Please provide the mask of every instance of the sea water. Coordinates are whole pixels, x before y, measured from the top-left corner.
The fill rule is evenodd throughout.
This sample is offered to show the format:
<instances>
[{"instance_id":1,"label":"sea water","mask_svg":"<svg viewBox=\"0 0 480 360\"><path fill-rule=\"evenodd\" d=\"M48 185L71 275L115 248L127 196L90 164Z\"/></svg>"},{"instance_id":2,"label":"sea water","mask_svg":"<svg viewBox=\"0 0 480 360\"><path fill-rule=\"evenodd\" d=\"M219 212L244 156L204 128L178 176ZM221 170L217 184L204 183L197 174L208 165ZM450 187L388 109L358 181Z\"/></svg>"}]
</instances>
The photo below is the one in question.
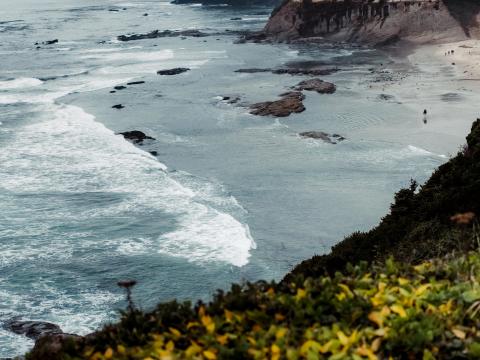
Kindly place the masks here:
<instances>
[{"instance_id":1,"label":"sea water","mask_svg":"<svg viewBox=\"0 0 480 360\"><path fill-rule=\"evenodd\" d=\"M395 193L413 178L423 183L458 145L458 138L429 149L410 139L409 132L422 132L422 123L417 113L400 101L379 101L366 84L373 81L370 68L390 61L386 55L372 49L321 44L235 44L237 36L226 30L257 30L263 28L271 9L188 6L176 6L162 0L90 0L0 1L0 233L0 322L16 317L57 323L66 332L84 335L118 318L118 309L125 308L124 297L116 282L122 279L137 279L134 295L136 305L147 310L160 301L208 299L217 288L227 288L231 282L279 279L302 259L328 252L331 246L353 231L370 229L386 213ZM282 119L254 117L246 109L221 100L224 96L240 98L240 105L274 99L306 77L285 75L235 73L236 69L276 67L310 59L329 67L340 67L341 71L324 79L336 83L338 90L334 95L307 94L305 112ZM118 42L117 35L154 31L196 29L215 35L200 38L180 37ZM0 358L18 355L30 349L32 341L0 328ZM299 137L298 132L311 130L340 134L348 139L336 145ZM138 146L126 141L118 132L139 129L155 139ZM175 76L158 76L156 71L185 66L192 70ZM133 81L146 81L112 93L113 87ZM434 144L435 134L425 132L423 138ZM60 42L48 46L41 43L55 38ZM118 103L126 106L121 110L111 108Z\"/></svg>"}]
</instances>

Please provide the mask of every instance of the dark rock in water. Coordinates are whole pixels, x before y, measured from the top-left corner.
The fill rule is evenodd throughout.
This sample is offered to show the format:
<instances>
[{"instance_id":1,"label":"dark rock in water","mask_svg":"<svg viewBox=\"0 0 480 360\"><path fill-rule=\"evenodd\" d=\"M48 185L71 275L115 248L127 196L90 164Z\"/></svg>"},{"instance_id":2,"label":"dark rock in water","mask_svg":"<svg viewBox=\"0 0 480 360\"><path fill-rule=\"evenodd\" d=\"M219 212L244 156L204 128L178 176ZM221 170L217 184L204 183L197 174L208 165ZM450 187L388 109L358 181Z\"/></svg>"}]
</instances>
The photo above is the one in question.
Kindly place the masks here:
<instances>
[{"instance_id":1,"label":"dark rock in water","mask_svg":"<svg viewBox=\"0 0 480 360\"><path fill-rule=\"evenodd\" d=\"M179 31L165 30L163 31L155 30L148 33L143 34L121 35L116 38L120 41L130 41L146 39L151 39L167 37L178 37L182 36L189 37L204 37L209 35L198 30L183 30Z\"/></svg>"},{"instance_id":2,"label":"dark rock in water","mask_svg":"<svg viewBox=\"0 0 480 360\"><path fill-rule=\"evenodd\" d=\"M133 81L135 82L130 82L126 84L128 85L136 85L143 84L146 82L144 81Z\"/></svg>"},{"instance_id":3,"label":"dark rock in water","mask_svg":"<svg viewBox=\"0 0 480 360\"><path fill-rule=\"evenodd\" d=\"M114 90L110 91L110 93L117 93L115 92L117 91Z\"/></svg>"},{"instance_id":4,"label":"dark rock in water","mask_svg":"<svg viewBox=\"0 0 480 360\"><path fill-rule=\"evenodd\" d=\"M234 21L238 21L243 19L240 17L233 17L235 18L231 18L230 20Z\"/></svg>"},{"instance_id":5,"label":"dark rock in water","mask_svg":"<svg viewBox=\"0 0 480 360\"><path fill-rule=\"evenodd\" d=\"M446 93L441 95L441 100L447 102L455 102L462 101L463 99L462 95L461 95L457 93Z\"/></svg>"},{"instance_id":6,"label":"dark rock in water","mask_svg":"<svg viewBox=\"0 0 480 360\"><path fill-rule=\"evenodd\" d=\"M158 154L158 152L156 151L150 151L150 154L154 156L157 156Z\"/></svg>"},{"instance_id":7,"label":"dark rock in water","mask_svg":"<svg viewBox=\"0 0 480 360\"><path fill-rule=\"evenodd\" d=\"M119 10L117 9L109 9L110 12L119 12Z\"/></svg>"},{"instance_id":8,"label":"dark rock in water","mask_svg":"<svg viewBox=\"0 0 480 360\"><path fill-rule=\"evenodd\" d=\"M144 140L156 140L152 137L148 136L144 133L140 131L136 130L131 131L123 132L119 133L119 135L123 135L124 138L137 144L141 144Z\"/></svg>"},{"instance_id":9,"label":"dark rock in water","mask_svg":"<svg viewBox=\"0 0 480 360\"><path fill-rule=\"evenodd\" d=\"M114 89L117 90L121 90L126 89L126 86L120 85L119 86L115 86Z\"/></svg>"},{"instance_id":10,"label":"dark rock in water","mask_svg":"<svg viewBox=\"0 0 480 360\"><path fill-rule=\"evenodd\" d=\"M114 109L124 109L122 108L126 107L121 104L117 104L111 107Z\"/></svg>"},{"instance_id":11,"label":"dark rock in water","mask_svg":"<svg viewBox=\"0 0 480 360\"><path fill-rule=\"evenodd\" d=\"M336 140L337 141L339 142L345 140L345 138L344 137L337 134L330 135L330 134L320 131L310 131L306 132L303 132L299 134L302 137L306 138L310 138L318 140L322 140L327 143L333 144L337 144Z\"/></svg>"},{"instance_id":12,"label":"dark rock in water","mask_svg":"<svg viewBox=\"0 0 480 360\"><path fill-rule=\"evenodd\" d=\"M62 334L63 332L59 326L48 322L36 321L25 321L13 319L13 320L8 321L2 326L6 329L16 334L23 335L29 338L36 340L45 335Z\"/></svg>"},{"instance_id":13,"label":"dark rock in water","mask_svg":"<svg viewBox=\"0 0 480 360\"><path fill-rule=\"evenodd\" d=\"M263 116L286 117L294 113L300 113L306 110L303 104L303 101L305 97L301 92L290 92L280 95L282 98L281 100L264 102L254 104L250 106L250 113L254 115Z\"/></svg>"},{"instance_id":14,"label":"dark rock in water","mask_svg":"<svg viewBox=\"0 0 480 360\"><path fill-rule=\"evenodd\" d=\"M190 70L189 68L172 68L174 69L161 70L157 71L157 74L160 75L177 75L186 72Z\"/></svg>"},{"instance_id":15,"label":"dark rock in water","mask_svg":"<svg viewBox=\"0 0 480 360\"><path fill-rule=\"evenodd\" d=\"M294 87L295 90L300 91L306 90L307 91L316 91L317 93L324 94L331 94L335 92L336 90L336 86L332 83L326 82L320 79L316 78L308 80L305 80L301 82Z\"/></svg>"},{"instance_id":16,"label":"dark rock in water","mask_svg":"<svg viewBox=\"0 0 480 360\"><path fill-rule=\"evenodd\" d=\"M148 13L144 13L143 16L149 16L149 14Z\"/></svg>"},{"instance_id":17,"label":"dark rock in water","mask_svg":"<svg viewBox=\"0 0 480 360\"><path fill-rule=\"evenodd\" d=\"M44 45L50 45L58 43L59 41L58 39L55 39L51 40L45 41L40 44ZM33 45L41 45L39 44L41 43L37 42Z\"/></svg>"},{"instance_id":18,"label":"dark rock in water","mask_svg":"<svg viewBox=\"0 0 480 360\"><path fill-rule=\"evenodd\" d=\"M234 72L239 73L247 73L251 74L258 73L270 72L273 70L269 68L264 69L262 68L247 68L245 69L239 69Z\"/></svg>"},{"instance_id":19,"label":"dark rock in water","mask_svg":"<svg viewBox=\"0 0 480 360\"><path fill-rule=\"evenodd\" d=\"M229 104L236 104L239 100L240 102L240 97L236 96L235 97L227 96L223 96L221 100Z\"/></svg>"},{"instance_id":20,"label":"dark rock in water","mask_svg":"<svg viewBox=\"0 0 480 360\"><path fill-rule=\"evenodd\" d=\"M278 69L266 68L249 68L245 69L239 69L234 72L241 73L255 73L270 72L273 74L281 75L285 74L292 75L300 75L317 76L321 76L330 75L340 70L337 68L311 68L313 69L305 68L282 68Z\"/></svg>"},{"instance_id":21,"label":"dark rock in water","mask_svg":"<svg viewBox=\"0 0 480 360\"><path fill-rule=\"evenodd\" d=\"M305 68L287 68L285 69L276 69L272 70L273 75L274 74L280 74L299 75L322 76L326 75L330 75L338 71L340 69L336 68L326 68L322 69L316 68L309 69Z\"/></svg>"},{"instance_id":22,"label":"dark rock in water","mask_svg":"<svg viewBox=\"0 0 480 360\"><path fill-rule=\"evenodd\" d=\"M391 95L385 94L382 94L378 95L378 97L379 100L388 101L393 100L395 97Z\"/></svg>"}]
</instances>

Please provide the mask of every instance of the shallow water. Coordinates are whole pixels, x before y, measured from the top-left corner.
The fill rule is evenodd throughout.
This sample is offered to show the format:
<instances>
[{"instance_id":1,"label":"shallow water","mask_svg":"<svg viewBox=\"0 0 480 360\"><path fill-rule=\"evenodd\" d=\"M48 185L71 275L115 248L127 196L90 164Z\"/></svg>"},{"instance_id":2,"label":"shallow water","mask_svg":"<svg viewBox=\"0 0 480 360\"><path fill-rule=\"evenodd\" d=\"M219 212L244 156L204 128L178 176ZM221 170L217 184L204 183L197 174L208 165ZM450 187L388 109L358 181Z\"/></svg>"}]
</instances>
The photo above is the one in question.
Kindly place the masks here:
<instances>
[{"instance_id":1,"label":"shallow water","mask_svg":"<svg viewBox=\"0 0 480 360\"><path fill-rule=\"evenodd\" d=\"M364 87L373 77L368 68L391 61L383 54L365 48L343 48L327 45L281 45L234 44L235 37L224 30L260 29L267 20L269 9L204 8L196 6L176 6L160 1L79 1L57 0L44 1L22 0L7 8L0 9L0 175L0 321L16 316L58 323L65 332L85 334L117 318L117 309L124 306L122 293L115 285L119 279L134 278L140 281L134 292L137 304L147 309L162 300L208 298L216 288L224 288L234 281L281 278L294 264L313 255L323 253L350 232L369 229L385 214L396 190L408 184L412 177L422 183L453 149L450 142L438 152L425 149L405 135L422 128L417 113L400 101L381 101ZM285 75L234 73L238 68L273 67L292 62L313 60L340 67L343 71L327 77L339 87L335 95L306 94L306 112L283 119L259 118L249 115L244 107L232 106L220 100L222 96L239 96L243 102L271 100L304 78ZM132 32L146 32L156 29L195 29L224 34L201 38L166 38L120 43L115 36ZM0 357L19 355L32 346L30 341L0 329ZM341 134L348 139L336 145L300 138L297 132L315 130ZM139 148L114 133L138 129L155 138ZM192 71L176 76L157 76L157 70L188 66ZM111 94L112 87L134 80L146 81ZM59 43L37 47L34 43L59 38ZM463 98L446 94L443 101L455 103ZM123 110L111 109L114 104L124 104ZM243 21L229 20L240 15ZM157 158L147 151L158 151Z\"/></svg>"}]
</instances>

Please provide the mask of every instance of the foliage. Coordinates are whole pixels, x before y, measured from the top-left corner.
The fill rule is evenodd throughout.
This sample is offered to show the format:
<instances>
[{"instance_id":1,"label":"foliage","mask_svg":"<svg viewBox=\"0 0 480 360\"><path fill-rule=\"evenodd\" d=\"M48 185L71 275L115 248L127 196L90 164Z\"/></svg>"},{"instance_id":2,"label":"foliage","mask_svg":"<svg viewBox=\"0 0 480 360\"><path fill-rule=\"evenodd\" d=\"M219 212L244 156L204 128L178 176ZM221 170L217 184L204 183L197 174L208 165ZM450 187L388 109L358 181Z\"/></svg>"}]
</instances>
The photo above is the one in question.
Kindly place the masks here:
<instances>
[{"instance_id":1,"label":"foliage","mask_svg":"<svg viewBox=\"0 0 480 360\"><path fill-rule=\"evenodd\" d=\"M464 256L424 262L417 266L401 264L389 258L382 267L369 266L365 263L349 267L345 272L301 280L277 287L272 283L259 282L255 284L234 285L228 293L219 292L209 305L200 303L193 307L189 304L168 303L159 305L155 311L146 314L134 309L125 313L119 325L106 327L103 331L64 352L63 358L99 360L110 359L302 359L446 359L479 358L480 352L480 253L472 252Z\"/></svg>"},{"instance_id":2,"label":"foliage","mask_svg":"<svg viewBox=\"0 0 480 360\"><path fill-rule=\"evenodd\" d=\"M472 227L453 227L450 220L451 216L469 211L480 214L480 119L473 124L464 150L438 169L432 176L427 183L417 190L417 184L413 181L410 187L399 191L396 195L389 214L385 216L377 227L366 233L354 233L335 246L329 255L316 256L300 264L286 277L286 281L295 276L302 275L306 277L322 274L326 271L333 273L344 268L347 263L384 261L391 255L400 261L417 263L423 260L444 256L455 251L465 251L476 248L477 244L472 242Z\"/></svg>"}]
</instances>

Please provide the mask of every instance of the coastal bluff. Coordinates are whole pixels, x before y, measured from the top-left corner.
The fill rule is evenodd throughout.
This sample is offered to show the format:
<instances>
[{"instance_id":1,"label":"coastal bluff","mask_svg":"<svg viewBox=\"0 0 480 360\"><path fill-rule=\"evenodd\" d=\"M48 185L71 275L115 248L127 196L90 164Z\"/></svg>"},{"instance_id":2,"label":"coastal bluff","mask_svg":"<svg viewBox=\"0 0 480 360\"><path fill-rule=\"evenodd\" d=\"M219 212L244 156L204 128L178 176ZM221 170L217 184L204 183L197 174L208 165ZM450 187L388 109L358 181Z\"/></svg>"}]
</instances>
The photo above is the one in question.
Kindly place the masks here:
<instances>
[{"instance_id":1,"label":"coastal bluff","mask_svg":"<svg viewBox=\"0 0 480 360\"><path fill-rule=\"evenodd\" d=\"M480 2L473 0L415 0L411 1L395 0L285 0L273 13L264 30L265 35L277 41L289 41L306 38L324 38L330 40L363 43L371 45L383 45L393 43L399 40L404 40L417 44L451 42L480 37L479 21L480 17Z\"/></svg>"}]
</instances>

